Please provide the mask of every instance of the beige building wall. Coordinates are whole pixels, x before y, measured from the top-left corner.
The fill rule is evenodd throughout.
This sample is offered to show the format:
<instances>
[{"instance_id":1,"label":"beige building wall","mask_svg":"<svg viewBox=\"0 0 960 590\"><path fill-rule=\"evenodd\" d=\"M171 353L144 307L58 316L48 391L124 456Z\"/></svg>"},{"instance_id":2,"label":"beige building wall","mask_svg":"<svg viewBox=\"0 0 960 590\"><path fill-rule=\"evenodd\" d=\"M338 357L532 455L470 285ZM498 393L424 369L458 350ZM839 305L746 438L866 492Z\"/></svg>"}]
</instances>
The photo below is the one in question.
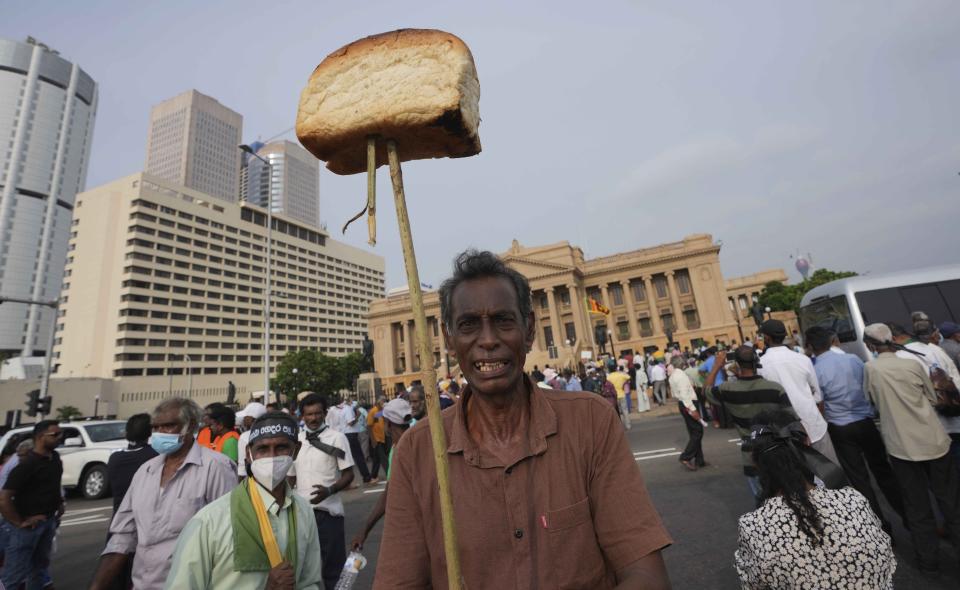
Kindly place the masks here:
<instances>
[{"instance_id":1,"label":"beige building wall","mask_svg":"<svg viewBox=\"0 0 960 590\"><path fill-rule=\"evenodd\" d=\"M135 174L78 195L71 236L55 350L56 376L114 378L164 377L182 381L190 370L195 377L208 376L224 386L252 375L262 384L266 227L264 210L253 206L227 203L145 174ZM336 241L314 227L275 214L273 237L271 336L271 369L289 352L312 348L335 357L361 351L369 302L384 295L384 258Z\"/></svg>"},{"instance_id":2,"label":"beige building wall","mask_svg":"<svg viewBox=\"0 0 960 590\"><path fill-rule=\"evenodd\" d=\"M752 307L759 299L760 294L767 283L772 282L788 283L788 277L782 269L772 269L744 276L732 278L726 281L728 307L739 321L744 341L748 338L753 341L757 341L759 328L752 315ZM773 312L764 316L783 321L789 334L795 330L799 331L799 323L795 313L791 312Z\"/></svg>"},{"instance_id":3,"label":"beige building wall","mask_svg":"<svg viewBox=\"0 0 960 590\"><path fill-rule=\"evenodd\" d=\"M527 357L527 370L536 365L567 366L576 363L586 352L594 359L601 353L594 336L598 328L611 333L614 353L650 351L667 347L667 331L680 348L740 340L737 322L729 306L727 288L719 265L719 247L708 234L695 234L680 241L588 260L580 248L565 242L527 248L516 241L500 258L529 279L537 327L533 349ZM375 366L387 389L418 380L420 364L415 345L409 294L399 293L371 303L369 322L375 346ZM453 359L448 369L445 346L436 323L440 312L437 292L426 292L424 301L430 327L434 363L442 374L458 372ZM592 298L610 310L609 316L587 312L587 298Z\"/></svg>"},{"instance_id":4,"label":"beige building wall","mask_svg":"<svg viewBox=\"0 0 960 590\"><path fill-rule=\"evenodd\" d=\"M145 171L155 176L233 203L239 199L241 155L238 145L242 142L242 116L214 99L195 90L190 90L154 106L151 110L148 133Z\"/></svg>"}]
</instances>

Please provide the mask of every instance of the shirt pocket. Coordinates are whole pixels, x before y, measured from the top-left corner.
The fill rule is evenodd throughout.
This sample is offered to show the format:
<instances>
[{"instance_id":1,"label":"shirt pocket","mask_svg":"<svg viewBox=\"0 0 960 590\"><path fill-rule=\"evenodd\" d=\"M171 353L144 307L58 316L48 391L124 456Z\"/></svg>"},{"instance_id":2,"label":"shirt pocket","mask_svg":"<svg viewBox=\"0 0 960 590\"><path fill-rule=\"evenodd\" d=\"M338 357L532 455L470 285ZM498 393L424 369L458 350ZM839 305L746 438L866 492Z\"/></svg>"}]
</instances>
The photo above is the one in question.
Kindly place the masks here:
<instances>
[{"instance_id":1,"label":"shirt pocket","mask_svg":"<svg viewBox=\"0 0 960 590\"><path fill-rule=\"evenodd\" d=\"M566 507L549 511L544 515L547 532L549 553L547 557L556 582L556 588L563 590L605 588L605 571L603 558L598 545L588 498L584 499Z\"/></svg>"}]
</instances>

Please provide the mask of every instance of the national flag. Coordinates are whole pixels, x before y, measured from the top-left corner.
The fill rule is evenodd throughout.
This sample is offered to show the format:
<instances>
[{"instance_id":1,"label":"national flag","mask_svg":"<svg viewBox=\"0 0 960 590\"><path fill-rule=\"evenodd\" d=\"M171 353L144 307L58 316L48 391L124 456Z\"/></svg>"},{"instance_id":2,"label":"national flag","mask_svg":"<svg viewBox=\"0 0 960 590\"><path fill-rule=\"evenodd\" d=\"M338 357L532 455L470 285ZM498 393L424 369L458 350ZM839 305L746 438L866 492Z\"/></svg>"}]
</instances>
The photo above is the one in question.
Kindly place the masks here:
<instances>
[{"instance_id":1,"label":"national flag","mask_svg":"<svg viewBox=\"0 0 960 590\"><path fill-rule=\"evenodd\" d=\"M609 315L611 310L598 302L592 297L588 297L587 301L588 305L588 309L589 313L593 313L605 315Z\"/></svg>"}]
</instances>

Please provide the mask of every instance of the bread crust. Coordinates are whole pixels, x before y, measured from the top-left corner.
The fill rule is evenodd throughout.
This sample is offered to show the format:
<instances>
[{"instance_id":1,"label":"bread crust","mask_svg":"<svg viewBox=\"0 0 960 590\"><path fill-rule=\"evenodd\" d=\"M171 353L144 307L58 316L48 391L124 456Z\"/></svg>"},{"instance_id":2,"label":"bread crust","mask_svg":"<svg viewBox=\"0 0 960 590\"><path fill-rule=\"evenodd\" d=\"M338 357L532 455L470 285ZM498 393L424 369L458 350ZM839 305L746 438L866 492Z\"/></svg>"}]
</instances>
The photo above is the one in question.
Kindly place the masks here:
<instances>
[{"instance_id":1,"label":"bread crust","mask_svg":"<svg viewBox=\"0 0 960 590\"><path fill-rule=\"evenodd\" d=\"M472 55L466 44L456 36L442 31L426 29L404 29L367 37L351 43L330 54L316 67L301 95L296 127L298 137L305 148L327 164L327 168L338 174L352 174L366 171L366 138L371 135L397 141L401 161L430 158L473 156L481 151L478 126L479 84ZM387 164L385 141L380 141L377 150L377 166Z\"/></svg>"}]
</instances>

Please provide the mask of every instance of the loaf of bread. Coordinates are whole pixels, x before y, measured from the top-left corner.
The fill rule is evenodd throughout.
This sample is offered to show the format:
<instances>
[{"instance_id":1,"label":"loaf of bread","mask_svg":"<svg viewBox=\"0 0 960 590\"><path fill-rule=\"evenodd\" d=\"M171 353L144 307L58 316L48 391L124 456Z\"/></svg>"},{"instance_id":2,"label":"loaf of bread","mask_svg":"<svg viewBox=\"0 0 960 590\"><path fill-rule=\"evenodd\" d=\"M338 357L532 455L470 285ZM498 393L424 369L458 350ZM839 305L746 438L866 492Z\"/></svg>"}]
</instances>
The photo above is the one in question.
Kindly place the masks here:
<instances>
[{"instance_id":1,"label":"loaf of bread","mask_svg":"<svg viewBox=\"0 0 960 590\"><path fill-rule=\"evenodd\" d=\"M301 95L296 124L297 135L304 147L327 164L327 168L338 174L355 174L366 170L368 136L397 140L400 161L431 158L472 156L480 152L479 125L479 84L472 54L464 42L456 36L439 30L404 29L367 37L349 44L326 57L314 71ZM387 163L385 141L379 141L377 147L377 166Z\"/></svg>"}]
</instances>

